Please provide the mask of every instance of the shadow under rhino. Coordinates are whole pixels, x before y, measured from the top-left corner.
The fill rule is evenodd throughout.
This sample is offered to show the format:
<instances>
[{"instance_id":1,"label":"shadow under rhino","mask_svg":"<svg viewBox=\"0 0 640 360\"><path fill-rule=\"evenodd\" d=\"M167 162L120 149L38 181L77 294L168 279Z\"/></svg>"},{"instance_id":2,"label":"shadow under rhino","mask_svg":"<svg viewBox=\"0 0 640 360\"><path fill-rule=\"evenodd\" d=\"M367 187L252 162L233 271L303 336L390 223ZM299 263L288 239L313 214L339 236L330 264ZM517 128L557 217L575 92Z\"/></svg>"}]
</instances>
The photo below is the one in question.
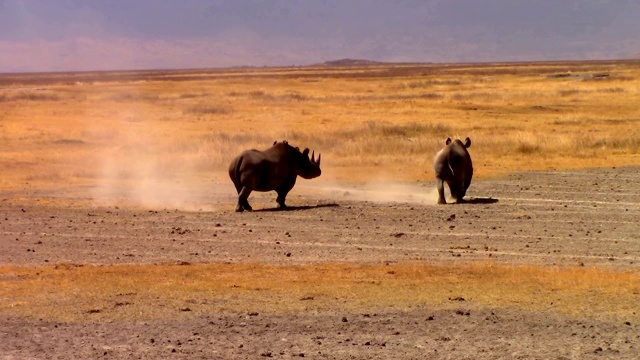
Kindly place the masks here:
<instances>
[{"instance_id":1,"label":"shadow under rhino","mask_svg":"<svg viewBox=\"0 0 640 360\"><path fill-rule=\"evenodd\" d=\"M253 210L253 212L269 212L292 211L296 211L309 210L318 208L335 207L339 207L340 205L336 203L330 203L326 204L309 205L303 206L289 206L282 208L265 208L261 209Z\"/></svg>"},{"instance_id":2,"label":"shadow under rhino","mask_svg":"<svg viewBox=\"0 0 640 360\"><path fill-rule=\"evenodd\" d=\"M470 204L493 204L498 202L499 200L495 198L487 197L489 198L472 198L464 200L463 203Z\"/></svg>"}]
</instances>

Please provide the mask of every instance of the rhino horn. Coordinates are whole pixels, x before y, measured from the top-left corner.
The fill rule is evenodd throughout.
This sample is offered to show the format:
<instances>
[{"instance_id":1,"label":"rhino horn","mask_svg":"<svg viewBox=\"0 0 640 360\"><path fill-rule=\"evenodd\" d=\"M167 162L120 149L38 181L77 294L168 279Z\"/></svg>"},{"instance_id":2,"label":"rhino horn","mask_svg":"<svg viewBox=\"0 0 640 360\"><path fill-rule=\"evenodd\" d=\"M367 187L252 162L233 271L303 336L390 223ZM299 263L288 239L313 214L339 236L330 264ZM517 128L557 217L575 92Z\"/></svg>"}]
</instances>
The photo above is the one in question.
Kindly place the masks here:
<instances>
[{"instance_id":1,"label":"rhino horn","mask_svg":"<svg viewBox=\"0 0 640 360\"><path fill-rule=\"evenodd\" d=\"M313 151L312 152L311 162L314 163L315 163L315 154L314 156L315 152Z\"/></svg>"},{"instance_id":2,"label":"rhino horn","mask_svg":"<svg viewBox=\"0 0 640 360\"><path fill-rule=\"evenodd\" d=\"M321 156L320 152L317 160L317 165L320 166Z\"/></svg>"}]
</instances>

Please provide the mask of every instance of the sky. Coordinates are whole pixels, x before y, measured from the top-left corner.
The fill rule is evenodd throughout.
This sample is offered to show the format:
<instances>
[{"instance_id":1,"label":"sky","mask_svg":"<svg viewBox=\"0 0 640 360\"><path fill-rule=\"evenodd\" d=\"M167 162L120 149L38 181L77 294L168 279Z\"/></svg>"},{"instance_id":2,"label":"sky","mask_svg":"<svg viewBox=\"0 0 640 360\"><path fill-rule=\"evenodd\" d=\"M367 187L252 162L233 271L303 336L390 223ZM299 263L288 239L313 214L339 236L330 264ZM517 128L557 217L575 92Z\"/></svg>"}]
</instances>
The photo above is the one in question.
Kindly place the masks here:
<instances>
[{"instance_id":1,"label":"sky","mask_svg":"<svg viewBox=\"0 0 640 360\"><path fill-rule=\"evenodd\" d=\"M640 1L636 0L0 0L0 72L28 72L208 68L240 66L299 66L346 58L390 62L478 62L615 59L640 57Z\"/></svg>"}]
</instances>

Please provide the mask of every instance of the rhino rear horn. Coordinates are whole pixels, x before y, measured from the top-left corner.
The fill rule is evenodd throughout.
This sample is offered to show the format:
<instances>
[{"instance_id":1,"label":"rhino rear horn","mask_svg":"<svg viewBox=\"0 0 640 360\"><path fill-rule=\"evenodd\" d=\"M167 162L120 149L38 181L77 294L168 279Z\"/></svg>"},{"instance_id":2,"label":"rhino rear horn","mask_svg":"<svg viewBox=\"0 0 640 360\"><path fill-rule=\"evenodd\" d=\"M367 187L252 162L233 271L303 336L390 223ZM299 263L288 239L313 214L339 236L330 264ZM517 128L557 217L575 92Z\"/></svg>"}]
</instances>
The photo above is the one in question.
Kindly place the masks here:
<instances>
[{"instance_id":1,"label":"rhino rear horn","mask_svg":"<svg viewBox=\"0 0 640 360\"><path fill-rule=\"evenodd\" d=\"M320 166L321 156L320 152L316 163L318 166Z\"/></svg>"},{"instance_id":2,"label":"rhino rear horn","mask_svg":"<svg viewBox=\"0 0 640 360\"><path fill-rule=\"evenodd\" d=\"M314 163L315 163L315 151L312 151L311 162Z\"/></svg>"}]
</instances>

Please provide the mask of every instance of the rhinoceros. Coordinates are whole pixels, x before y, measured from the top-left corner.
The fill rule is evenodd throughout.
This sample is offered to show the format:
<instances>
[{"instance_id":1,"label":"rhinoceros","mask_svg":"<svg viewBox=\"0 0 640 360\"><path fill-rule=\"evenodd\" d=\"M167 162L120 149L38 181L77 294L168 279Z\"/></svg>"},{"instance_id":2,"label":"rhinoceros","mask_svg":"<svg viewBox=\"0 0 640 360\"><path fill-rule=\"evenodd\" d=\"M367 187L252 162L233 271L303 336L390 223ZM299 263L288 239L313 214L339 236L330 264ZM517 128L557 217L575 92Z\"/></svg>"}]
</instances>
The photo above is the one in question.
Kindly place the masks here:
<instances>
[{"instance_id":1,"label":"rhinoceros","mask_svg":"<svg viewBox=\"0 0 640 360\"><path fill-rule=\"evenodd\" d=\"M464 143L460 139L452 140L448 137L445 142L446 146L437 153L434 158L434 167L439 197L438 204L446 204L444 193L444 183L446 182L450 190L451 196L456 199L456 203L460 203L464 202L463 198L470 185L473 174L473 168L471 158L467 149L471 144L471 140L467 137Z\"/></svg>"},{"instance_id":2,"label":"rhinoceros","mask_svg":"<svg viewBox=\"0 0 640 360\"><path fill-rule=\"evenodd\" d=\"M287 141L278 142L276 141L271 148L261 151L253 149L244 151L231 162L229 169L229 175L238 193L238 202L235 212L241 212L245 210L251 211L253 207L249 206L248 197L252 191L265 192L275 190L277 195L278 208L286 208L285 198L294 185L298 176L308 179L316 178L321 175L320 163L321 155L316 160L314 151L309 159L309 149L305 148L302 152L296 147L289 145Z\"/></svg>"}]
</instances>

